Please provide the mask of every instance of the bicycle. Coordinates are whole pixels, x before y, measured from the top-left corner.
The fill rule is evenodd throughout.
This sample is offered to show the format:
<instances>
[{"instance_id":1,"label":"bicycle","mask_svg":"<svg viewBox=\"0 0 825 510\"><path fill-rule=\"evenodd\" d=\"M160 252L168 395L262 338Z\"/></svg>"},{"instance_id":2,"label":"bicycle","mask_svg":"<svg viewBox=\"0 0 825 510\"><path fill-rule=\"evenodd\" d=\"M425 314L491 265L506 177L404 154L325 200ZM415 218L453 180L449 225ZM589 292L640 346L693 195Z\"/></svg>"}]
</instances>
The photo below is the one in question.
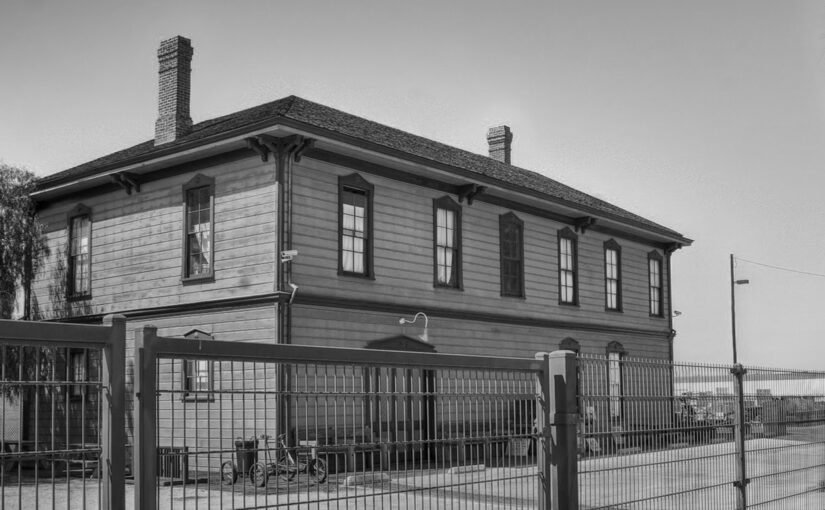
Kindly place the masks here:
<instances>
[{"instance_id":1,"label":"bicycle","mask_svg":"<svg viewBox=\"0 0 825 510\"><path fill-rule=\"evenodd\" d=\"M286 434L278 435L278 446L274 448L277 457L273 463L272 458L272 449L269 442L270 436L264 434L257 438L259 452L263 452L264 460L255 462L250 468L248 474L251 482L257 487L264 487L267 483L270 476L276 475L284 481L289 482L299 473L307 473L319 483L323 483L326 479L328 472L326 462L317 456L317 441L307 441L298 448L289 448L286 444ZM230 460L223 463L221 467L221 475L223 480L230 485L236 482L238 474L234 462ZM307 450L310 454L309 459L305 461Z\"/></svg>"}]
</instances>

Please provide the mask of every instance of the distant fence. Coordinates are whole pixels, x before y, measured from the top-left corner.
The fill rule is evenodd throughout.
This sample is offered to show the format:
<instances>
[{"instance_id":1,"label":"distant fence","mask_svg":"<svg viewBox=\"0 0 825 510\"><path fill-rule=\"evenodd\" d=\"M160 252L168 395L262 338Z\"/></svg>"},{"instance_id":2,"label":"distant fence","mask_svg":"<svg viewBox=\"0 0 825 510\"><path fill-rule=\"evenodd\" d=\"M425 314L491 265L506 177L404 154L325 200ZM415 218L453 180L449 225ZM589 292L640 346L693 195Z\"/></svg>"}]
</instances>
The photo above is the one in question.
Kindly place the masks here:
<instances>
[{"instance_id":1,"label":"distant fence","mask_svg":"<svg viewBox=\"0 0 825 510\"><path fill-rule=\"evenodd\" d=\"M577 446L579 499L583 508L645 508L668 509L717 508L823 508L825 492L825 372L807 372L720 365L673 363L627 359L608 355L607 359L582 357L578 361L578 405L580 420Z\"/></svg>"}]
</instances>

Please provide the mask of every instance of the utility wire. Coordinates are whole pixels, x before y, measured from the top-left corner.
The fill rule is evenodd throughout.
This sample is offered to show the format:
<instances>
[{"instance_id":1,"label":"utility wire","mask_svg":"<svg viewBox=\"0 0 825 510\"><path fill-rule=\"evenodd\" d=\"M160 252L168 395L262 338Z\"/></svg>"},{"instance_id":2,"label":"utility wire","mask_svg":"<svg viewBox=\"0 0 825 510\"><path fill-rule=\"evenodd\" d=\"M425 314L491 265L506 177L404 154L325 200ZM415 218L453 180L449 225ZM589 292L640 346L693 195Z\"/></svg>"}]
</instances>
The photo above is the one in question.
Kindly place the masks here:
<instances>
[{"instance_id":1,"label":"utility wire","mask_svg":"<svg viewBox=\"0 0 825 510\"><path fill-rule=\"evenodd\" d=\"M744 259L734 256L735 260L773 269L794 273L799 274L811 276L821 277L825 278L825 274L816 273L798 270L777 266Z\"/></svg>"}]
</instances>

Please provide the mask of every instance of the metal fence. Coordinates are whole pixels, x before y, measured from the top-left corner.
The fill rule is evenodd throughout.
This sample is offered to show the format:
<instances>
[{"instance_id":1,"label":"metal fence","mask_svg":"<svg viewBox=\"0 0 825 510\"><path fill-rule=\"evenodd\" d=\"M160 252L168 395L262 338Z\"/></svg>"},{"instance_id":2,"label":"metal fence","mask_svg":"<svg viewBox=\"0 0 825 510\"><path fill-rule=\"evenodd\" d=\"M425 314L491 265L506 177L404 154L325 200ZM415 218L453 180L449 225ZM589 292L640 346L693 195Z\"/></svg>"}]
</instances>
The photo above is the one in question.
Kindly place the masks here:
<instances>
[{"instance_id":1,"label":"metal fence","mask_svg":"<svg viewBox=\"0 0 825 510\"><path fill-rule=\"evenodd\" d=\"M344 508L503 508L536 507L540 500L541 485L536 464L536 401L538 381L547 368L544 360L497 358L285 345L270 345L160 338L147 326L138 339L137 402L140 418L136 434L136 493L142 508L277 508L281 507Z\"/></svg>"},{"instance_id":2,"label":"metal fence","mask_svg":"<svg viewBox=\"0 0 825 510\"><path fill-rule=\"evenodd\" d=\"M39 508L123 508L112 501L123 500L124 483L123 470L124 422L122 366L125 325L123 318L109 316L102 327L7 321L0 321L0 464L0 509Z\"/></svg>"},{"instance_id":3,"label":"metal fence","mask_svg":"<svg viewBox=\"0 0 825 510\"><path fill-rule=\"evenodd\" d=\"M825 373L634 360L611 354L601 358L578 358L578 489L581 508L687 509L700 508L824 508L825 499Z\"/></svg>"}]
</instances>

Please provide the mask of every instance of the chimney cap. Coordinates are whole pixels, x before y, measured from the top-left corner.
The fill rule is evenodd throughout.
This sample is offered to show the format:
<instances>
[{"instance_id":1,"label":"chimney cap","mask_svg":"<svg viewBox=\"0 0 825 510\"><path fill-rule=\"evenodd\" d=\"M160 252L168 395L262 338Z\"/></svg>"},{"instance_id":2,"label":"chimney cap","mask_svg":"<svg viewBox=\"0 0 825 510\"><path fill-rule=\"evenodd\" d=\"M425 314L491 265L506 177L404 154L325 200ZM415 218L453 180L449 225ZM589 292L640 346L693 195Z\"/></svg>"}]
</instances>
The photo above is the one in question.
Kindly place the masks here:
<instances>
[{"instance_id":1,"label":"chimney cap","mask_svg":"<svg viewBox=\"0 0 825 510\"><path fill-rule=\"evenodd\" d=\"M503 137L505 136L512 139L512 132L510 127L506 125L501 125L497 126L491 127L488 130L487 137L488 139L498 137Z\"/></svg>"}]
</instances>

